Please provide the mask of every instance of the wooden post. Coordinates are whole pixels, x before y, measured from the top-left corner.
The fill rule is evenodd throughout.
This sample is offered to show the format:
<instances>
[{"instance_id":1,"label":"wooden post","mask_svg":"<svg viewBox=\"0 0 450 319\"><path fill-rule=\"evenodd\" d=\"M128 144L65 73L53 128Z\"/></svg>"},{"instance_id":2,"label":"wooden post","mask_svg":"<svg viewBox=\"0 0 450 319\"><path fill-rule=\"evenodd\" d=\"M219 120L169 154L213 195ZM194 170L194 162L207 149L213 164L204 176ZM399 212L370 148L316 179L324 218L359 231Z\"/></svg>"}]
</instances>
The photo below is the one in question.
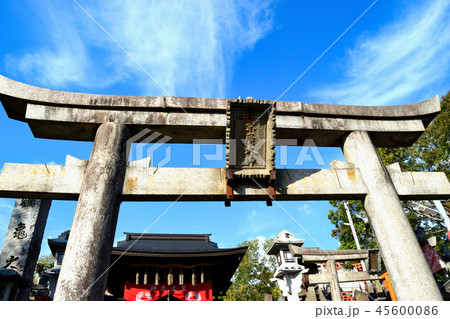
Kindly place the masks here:
<instances>
[{"instance_id":1,"label":"wooden post","mask_svg":"<svg viewBox=\"0 0 450 319\"><path fill-rule=\"evenodd\" d=\"M315 287L313 286L309 286L307 290L306 301L317 301L315 290Z\"/></svg>"},{"instance_id":2,"label":"wooden post","mask_svg":"<svg viewBox=\"0 0 450 319\"><path fill-rule=\"evenodd\" d=\"M377 296L384 295L385 295L385 293L381 284L379 280L375 280L374 283L375 291L377 295Z\"/></svg>"},{"instance_id":3,"label":"wooden post","mask_svg":"<svg viewBox=\"0 0 450 319\"><path fill-rule=\"evenodd\" d=\"M319 301L326 301L326 299L324 295L323 290L322 288L318 288L318 291Z\"/></svg>"},{"instance_id":4,"label":"wooden post","mask_svg":"<svg viewBox=\"0 0 450 319\"><path fill-rule=\"evenodd\" d=\"M372 282L370 281L368 281L366 285L367 292L370 294L374 294L375 292L374 293L374 288Z\"/></svg>"},{"instance_id":5,"label":"wooden post","mask_svg":"<svg viewBox=\"0 0 450 319\"><path fill-rule=\"evenodd\" d=\"M369 299L369 295L362 292L358 290L355 290L355 297L356 301L370 301Z\"/></svg>"},{"instance_id":6,"label":"wooden post","mask_svg":"<svg viewBox=\"0 0 450 319\"><path fill-rule=\"evenodd\" d=\"M341 297L339 284L337 271L336 268L335 261L332 259L327 261L327 272L329 273L329 277L331 296L333 301L341 301Z\"/></svg>"},{"instance_id":7,"label":"wooden post","mask_svg":"<svg viewBox=\"0 0 450 319\"><path fill-rule=\"evenodd\" d=\"M201 270L201 278L200 279L201 283L204 283L204 276L205 278L204 274L204 270L202 265Z\"/></svg>"},{"instance_id":8,"label":"wooden post","mask_svg":"<svg viewBox=\"0 0 450 319\"><path fill-rule=\"evenodd\" d=\"M183 268L180 268L179 280L179 284L182 285L184 284L184 277Z\"/></svg>"},{"instance_id":9,"label":"wooden post","mask_svg":"<svg viewBox=\"0 0 450 319\"><path fill-rule=\"evenodd\" d=\"M169 267L169 271L167 280L168 284L169 285L173 285L173 272L172 267Z\"/></svg>"}]
</instances>

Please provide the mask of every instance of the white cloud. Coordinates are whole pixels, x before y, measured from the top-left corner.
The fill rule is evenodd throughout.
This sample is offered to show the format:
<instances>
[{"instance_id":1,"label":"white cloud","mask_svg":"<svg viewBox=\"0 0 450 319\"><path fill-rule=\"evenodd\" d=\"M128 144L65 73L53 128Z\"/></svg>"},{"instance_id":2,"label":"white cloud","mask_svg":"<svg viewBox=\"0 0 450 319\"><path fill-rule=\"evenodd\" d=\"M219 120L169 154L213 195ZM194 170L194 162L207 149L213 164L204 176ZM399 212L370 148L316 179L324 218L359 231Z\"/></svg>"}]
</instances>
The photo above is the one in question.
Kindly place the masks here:
<instances>
[{"instance_id":1,"label":"white cloud","mask_svg":"<svg viewBox=\"0 0 450 319\"><path fill-rule=\"evenodd\" d=\"M245 222L240 224L237 230L238 235L247 237L247 240L252 240L256 238L260 239L264 237L268 236L272 233L274 229L278 229L282 227L282 221L274 214L270 212L264 211L259 211L253 210L245 217Z\"/></svg>"},{"instance_id":2,"label":"white cloud","mask_svg":"<svg viewBox=\"0 0 450 319\"><path fill-rule=\"evenodd\" d=\"M257 236L258 244L258 252L262 260L266 255L266 253L264 249L264 244L266 240L266 238L264 236L260 235L261 236Z\"/></svg>"},{"instance_id":3,"label":"white cloud","mask_svg":"<svg viewBox=\"0 0 450 319\"><path fill-rule=\"evenodd\" d=\"M114 242L114 246L118 246L117 245L119 241L124 241L126 240L126 236L127 235L123 234L119 236L116 236L116 240Z\"/></svg>"},{"instance_id":4,"label":"white cloud","mask_svg":"<svg viewBox=\"0 0 450 319\"><path fill-rule=\"evenodd\" d=\"M304 212L306 214L311 214L312 212L312 210L309 204L304 203L304 204L298 207L299 211Z\"/></svg>"},{"instance_id":5,"label":"white cloud","mask_svg":"<svg viewBox=\"0 0 450 319\"><path fill-rule=\"evenodd\" d=\"M42 24L33 27L43 33L40 49L29 48L30 53L23 55L17 55L11 54L6 57L6 63L9 73L17 72L45 86L52 87L66 87L75 84L92 87L104 87L118 79L118 74L102 74L99 66L94 64L90 55L90 47L96 42L88 43L92 29L86 25L80 24L80 14L74 14L75 10L69 10L60 3L50 0L31 3L34 13L41 17Z\"/></svg>"},{"instance_id":6,"label":"white cloud","mask_svg":"<svg viewBox=\"0 0 450 319\"><path fill-rule=\"evenodd\" d=\"M404 16L400 16L397 22L386 26L375 35L361 38L347 55L343 63L344 73L344 80L338 83L321 87L310 93L314 98L333 103L344 104L381 105L403 103L405 99L439 81L448 75L448 68L450 64L450 29L448 25L450 18L450 2L446 0L438 0L434 1L426 1L420 6L409 5ZM430 97L438 92L426 91L422 95Z\"/></svg>"},{"instance_id":7,"label":"white cloud","mask_svg":"<svg viewBox=\"0 0 450 319\"><path fill-rule=\"evenodd\" d=\"M260 245L265 244L263 243L267 240L266 239L264 236L260 235L255 239L257 239Z\"/></svg>"},{"instance_id":8,"label":"white cloud","mask_svg":"<svg viewBox=\"0 0 450 319\"><path fill-rule=\"evenodd\" d=\"M227 80L231 76L228 72L236 56L246 50L252 49L255 43L269 32L272 26L270 3L276 0L255 0L243 2L233 1L146 1L142 0L126 1L113 0L105 2L84 1L80 3L125 49L171 95L198 96L224 96ZM95 87L108 85L115 82L127 79L142 87L143 94L154 95L166 95L163 91L141 70L124 53L74 2L69 5L60 2L46 1L44 6L36 5L36 10L45 10L42 14L46 20L44 32L48 32L50 39L38 52L19 57L11 55L9 59L10 68L17 68L24 74L32 75L44 85L61 86L72 84Z\"/></svg>"}]
</instances>

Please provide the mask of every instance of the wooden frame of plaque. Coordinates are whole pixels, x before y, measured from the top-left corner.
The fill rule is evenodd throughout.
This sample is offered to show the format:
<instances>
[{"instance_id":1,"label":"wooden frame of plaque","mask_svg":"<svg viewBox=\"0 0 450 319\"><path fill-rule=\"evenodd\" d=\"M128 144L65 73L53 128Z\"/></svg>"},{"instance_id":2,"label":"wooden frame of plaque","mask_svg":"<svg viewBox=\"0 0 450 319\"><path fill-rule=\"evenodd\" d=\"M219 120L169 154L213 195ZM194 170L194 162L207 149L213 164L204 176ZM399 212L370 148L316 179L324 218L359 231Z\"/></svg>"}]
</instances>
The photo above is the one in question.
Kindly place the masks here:
<instances>
[{"instance_id":1,"label":"wooden frame of plaque","mask_svg":"<svg viewBox=\"0 0 450 319\"><path fill-rule=\"evenodd\" d=\"M271 171L275 169L275 102L264 100L256 100L252 98L232 100L228 102L227 110L226 147L226 166L227 170L231 170L234 178L270 178Z\"/></svg>"}]
</instances>

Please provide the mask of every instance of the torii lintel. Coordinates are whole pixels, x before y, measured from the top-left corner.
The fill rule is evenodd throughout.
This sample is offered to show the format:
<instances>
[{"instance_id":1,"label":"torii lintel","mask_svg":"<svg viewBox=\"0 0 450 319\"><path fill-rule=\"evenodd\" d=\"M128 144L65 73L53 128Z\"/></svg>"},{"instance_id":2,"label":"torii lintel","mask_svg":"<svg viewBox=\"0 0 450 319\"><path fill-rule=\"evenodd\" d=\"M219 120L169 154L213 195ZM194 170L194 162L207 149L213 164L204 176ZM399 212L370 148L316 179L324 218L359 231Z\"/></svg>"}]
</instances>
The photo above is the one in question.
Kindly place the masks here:
<instances>
[{"instance_id":1,"label":"torii lintel","mask_svg":"<svg viewBox=\"0 0 450 319\"><path fill-rule=\"evenodd\" d=\"M93 141L98 127L104 122L115 122L126 124L132 136L146 127L172 137L169 143L193 143L193 139L219 139L225 141L227 118L226 112L229 103L237 103L243 100L233 99L174 97L122 96L75 93L45 89L25 84L0 76L0 99L9 117L20 121L27 122L35 137L53 139ZM343 138L353 131L366 131L370 133L376 147L390 147L409 146L417 139L440 110L439 96L424 101L405 105L379 107L375 106L355 106L279 101L256 100L275 107L277 115L275 128L278 145L283 145L283 139L297 139L297 145L302 145L306 139L313 139L316 146L340 147ZM181 128L184 134L179 134Z\"/></svg>"}]
</instances>

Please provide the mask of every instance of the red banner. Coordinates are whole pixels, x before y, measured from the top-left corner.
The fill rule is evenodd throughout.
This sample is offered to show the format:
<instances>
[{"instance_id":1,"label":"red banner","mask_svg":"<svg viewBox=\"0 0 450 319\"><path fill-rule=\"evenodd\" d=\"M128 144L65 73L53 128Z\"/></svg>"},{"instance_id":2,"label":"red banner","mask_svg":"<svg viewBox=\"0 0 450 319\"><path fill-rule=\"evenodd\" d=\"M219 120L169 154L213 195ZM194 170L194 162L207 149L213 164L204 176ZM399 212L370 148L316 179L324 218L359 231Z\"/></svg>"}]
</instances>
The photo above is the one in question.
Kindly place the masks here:
<instances>
[{"instance_id":1,"label":"red banner","mask_svg":"<svg viewBox=\"0 0 450 319\"><path fill-rule=\"evenodd\" d=\"M213 301L212 287L211 283L196 284L195 286L190 284L180 285L166 285L162 284L158 285L150 284L145 285L143 284L132 284L129 283L125 284L124 299L126 301L155 301L170 295L180 300L187 301Z\"/></svg>"}]
</instances>

